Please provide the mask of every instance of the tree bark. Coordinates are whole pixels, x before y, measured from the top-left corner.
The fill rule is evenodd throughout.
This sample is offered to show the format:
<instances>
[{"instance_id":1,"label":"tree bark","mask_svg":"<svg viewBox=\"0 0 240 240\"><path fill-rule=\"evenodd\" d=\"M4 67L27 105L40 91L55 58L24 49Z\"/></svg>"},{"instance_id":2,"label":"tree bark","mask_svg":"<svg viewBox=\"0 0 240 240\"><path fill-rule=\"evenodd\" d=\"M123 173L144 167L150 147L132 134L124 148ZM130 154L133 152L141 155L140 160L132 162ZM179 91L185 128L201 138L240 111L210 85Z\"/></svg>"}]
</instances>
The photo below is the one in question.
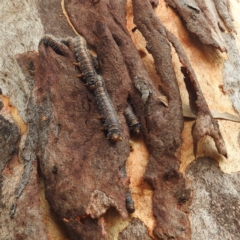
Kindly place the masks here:
<instances>
[{"instance_id":1,"label":"tree bark","mask_svg":"<svg viewBox=\"0 0 240 240\"><path fill-rule=\"evenodd\" d=\"M211 109L239 115L238 91L239 57L239 40L234 34L240 26L237 18L234 26L233 19L236 15L233 7L240 8L239 3L233 1L192 1L187 4L176 0L165 0L166 4L155 1L71 0L27 1L23 7L18 0L10 3L5 0L2 4L7 13L4 17L11 26L3 25L5 33L2 49L0 124L1 166L0 187L1 239L197 239L237 239L239 230L239 162L238 123L232 122L224 115L225 120L214 120ZM100 130L104 123L97 118L101 115L95 93L84 85L84 80L77 79L80 69L73 64L78 60L73 39L77 34L85 38L90 52L97 56L98 66L95 72L103 77L106 89L120 123L121 140L114 143L106 139L108 133ZM138 137L131 133L124 115L125 110L130 104L141 126L141 132ZM197 119L188 119L182 108L183 103L188 104ZM11 27L16 20L10 17L16 7L21 26ZM52 34L53 42L39 42L44 34ZM17 41L9 41L11 30L15 33ZM127 205L134 202L135 213Z\"/></svg>"}]
</instances>

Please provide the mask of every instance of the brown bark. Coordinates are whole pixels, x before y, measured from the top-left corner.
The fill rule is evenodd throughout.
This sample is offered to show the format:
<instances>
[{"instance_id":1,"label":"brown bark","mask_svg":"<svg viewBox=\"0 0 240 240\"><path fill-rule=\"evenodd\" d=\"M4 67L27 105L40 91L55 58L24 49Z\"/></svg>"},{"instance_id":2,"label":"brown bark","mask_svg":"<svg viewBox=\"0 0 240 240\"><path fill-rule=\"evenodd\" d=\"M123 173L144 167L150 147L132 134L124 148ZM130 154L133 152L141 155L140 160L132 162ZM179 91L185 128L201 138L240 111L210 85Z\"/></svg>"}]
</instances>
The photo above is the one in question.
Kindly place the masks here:
<instances>
[{"instance_id":1,"label":"brown bark","mask_svg":"<svg viewBox=\"0 0 240 240\"><path fill-rule=\"evenodd\" d=\"M110 230L114 215L130 223L118 233L118 239L191 239L191 228L188 215L192 197L192 189L187 179L180 170L179 149L182 143L181 136L184 122L181 98L171 54L171 43L177 52L189 97L190 106L197 117L193 132L195 155L198 142L206 135L210 135L214 140L219 153L227 157L225 144L216 121L212 116L205 100L196 76L185 52L177 38L165 28L152 9L158 6L158 1L132 1L133 7L134 23L147 42L146 48L153 57L158 83L153 82L139 52L133 42L126 26L126 1L109 1L65 0L64 6L71 23L78 33L85 37L91 49L96 52L99 66L98 73L103 76L107 90L120 120L123 140L115 143L106 140L106 133L101 131L102 122L97 118L100 114L95 97L76 76L79 70L73 64L76 60L74 47L71 42L68 46L61 43L63 50L59 52L44 44L40 44L38 52L28 52L18 55L17 60L30 86L30 94L27 110L28 131L24 142L19 145L19 134L11 118L4 116L0 116L1 145L3 150L3 159L0 163L2 181L10 179L19 156L22 162L20 178L14 182L14 193L1 195L3 209L9 209L9 216L5 218L19 229L12 233L13 239L51 239L51 231L46 222L46 215L40 210L44 202L44 196L40 196L40 186L44 189L53 220L61 231L62 239L111 239ZM147 185L153 192L153 212L155 220L154 229L147 229L144 222L135 217L130 221L131 215L126 206L126 193L129 193L129 179L125 174L124 169L130 153L129 139L132 139L123 113L130 102L141 125L141 137L149 150L149 161L142 182L143 187ZM38 6L46 31L58 37L75 36L69 27L65 18L57 18L62 11L59 4L53 10L50 23L46 21L48 1L44 1ZM197 186L202 166L198 162L189 167L187 174L195 185L194 190L200 189L204 184ZM225 51L223 44L210 38L209 42L203 42ZM216 170L215 162L208 159L219 179L225 179L224 174ZM234 237L238 226L238 213L230 209L235 224ZM168 107L161 103L158 97L163 94L167 95ZM198 14L198 7L188 6L188 11L194 11ZM222 198L223 205L228 199L225 194ZM212 28L203 24L207 33ZM22 218L24 212L29 212L26 219ZM62 33L56 25L58 21L62 28ZM29 223L35 221L36 223L32 229ZM215 194L221 196L221 189ZM226 223L227 218L218 224ZM52 0L51 4L60 3ZM229 224L226 231L231 231ZM232 201L236 205L237 198ZM12 199L7 203L7 198Z\"/></svg>"}]
</instances>

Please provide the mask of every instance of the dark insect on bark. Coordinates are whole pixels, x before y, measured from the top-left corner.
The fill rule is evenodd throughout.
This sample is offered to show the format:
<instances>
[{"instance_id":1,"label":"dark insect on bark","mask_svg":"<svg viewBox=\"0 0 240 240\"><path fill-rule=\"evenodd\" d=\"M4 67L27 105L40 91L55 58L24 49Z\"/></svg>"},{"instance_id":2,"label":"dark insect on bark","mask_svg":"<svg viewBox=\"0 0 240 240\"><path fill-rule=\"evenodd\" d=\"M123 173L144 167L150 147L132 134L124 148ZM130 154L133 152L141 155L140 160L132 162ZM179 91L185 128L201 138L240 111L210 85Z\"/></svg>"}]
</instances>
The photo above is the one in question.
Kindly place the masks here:
<instances>
[{"instance_id":1,"label":"dark insect on bark","mask_svg":"<svg viewBox=\"0 0 240 240\"><path fill-rule=\"evenodd\" d=\"M43 42L46 46L50 46L55 52L59 54L64 55L64 45L60 42L53 36L49 35L45 35L45 36L41 38L39 42L39 47Z\"/></svg>"},{"instance_id":2,"label":"dark insect on bark","mask_svg":"<svg viewBox=\"0 0 240 240\"><path fill-rule=\"evenodd\" d=\"M116 141L121 140L121 135L120 124L116 113L112 103L106 90L105 85L103 78L99 75L97 75L97 79L95 83L95 89L94 91L96 100L101 113L102 117L104 120L104 129L108 131L107 138L108 139L113 142L118 142Z\"/></svg>"},{"instance_id":3,"label":"dark insect on bark","mask_svg":"<svg viewBox=\"0 0 240 240\"><path fill-rule=\"evenodd\" d=\"M95 86L96 78L97 75L93 65L93 61L91 56L87 48L86 40L82 37L80 36L78 36L74 38L74 42L75 52L78 62L80 70L83 75L84 80L86 81L86 84L90 90L94 90Z\"/></svg>"},{"instance_id":4,"label":"dark insect on bark","mask_svg":"<svg viewBox=\"0 0 240 240\"><path fill-rule=\"evenodd\" d=\"M140 133L140 124L138 120L136 115L135 115L131 106L129 105L125 110L124 115L126 119L128 125L130 129L130 131L137 135Z\"/></svg>"},{"instance_id":5,"label":"dark insect on bark","mask_svg":"<svg viewBox=\"0 0 240 240\"><path fill-rule=\"evenodd\" d=\"M134 202L131 195L131 191L129 189L126 194L126 208L129 213L133 213L135 211Z\"/></svg>"},{"instance_id":6,"label":"dark insect on bark","mask_svg":"<svg viewBox=\"0 0 240 240\"><path fill-rule=\"evenodd\" d=\"M129 213L133 213L135 210L134 201L133 201L130 189L128 188L127 192L126 193L126 208ZM125 164L120 170L120 176L118 177L123 178L127 177L126 168Z\"/></svg>"}]
</instances>

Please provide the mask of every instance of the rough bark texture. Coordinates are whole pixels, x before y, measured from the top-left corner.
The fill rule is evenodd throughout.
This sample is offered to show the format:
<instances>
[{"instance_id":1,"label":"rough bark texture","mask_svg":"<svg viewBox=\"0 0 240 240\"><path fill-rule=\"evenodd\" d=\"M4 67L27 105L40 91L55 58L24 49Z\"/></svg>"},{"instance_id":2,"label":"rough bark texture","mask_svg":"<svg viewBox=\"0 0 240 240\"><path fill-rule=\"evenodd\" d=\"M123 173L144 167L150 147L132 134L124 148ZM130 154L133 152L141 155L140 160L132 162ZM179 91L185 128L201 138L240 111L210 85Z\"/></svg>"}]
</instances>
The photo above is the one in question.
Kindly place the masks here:
<instances>
[{"instance_id":1,"label":"rough bark texture","mask_svg":"<svg viewBox=\"0 0 240 240\"><path fill-rule=\"evenodd\" d=\"M202 239L202 234L208 239L213 239L217 237L220 239L239 239L239 222L240 218L239 199L240 190L239 187L239 173L234 173L230 175L222 173L216 160L208 158L200 158L191 164L187 170L187 175L193 183L193 190L195 194L193 198L192 207L198 211L193 215L191 212L190 217L192 224L192 239ZM211 225L210 229L206 230L205 226ZM202 217L204 213L205 217Z\"/></svg>"},{"instance_id":2,"label":"rough bark texture","mask_svg":"<svg viewBox=\"0 0 240 240\"><path fill-rule=\"evenodd\" d=\"M130 98L136 112L144 129L144 136L150 151L150 161L145 176L146 179L154 189L153 204L154 210L154 214L157 220L157 225L153 234L159 238L169 237L184 238L189 234L189 226L184 212L180 210L183 204L189 200L190 193L190 189L187 189L185 180L182 175L178 172L179 164L178 159L174 156L181 143L180 135L183 125L183 121L180 96L171 60L170 47L164 36L162 39L162 56L165 55L165 58L161 65L156 69L160 71L160 76L165 78L163 83L165 92L169 98L169 110L159 104L158 93L151 81L138 53L135 48L125 27L124 12L125 1L119 2L106 2L102 1L95 5L85 1L79 2L66 1L65 4L66 9L74 26L79 32L85 36L88 41L96 50L104 79L112 79L107 83L107 87L113 100L121 93L121 98L118 102L117 109L120 102L125 101ZM131 81L128 76L128 72L136 87L139 85L135 82L141 79L143 85L151 87L151 94L144 107L145 97L142 102L135 90L134 85L130 85ZM114 97L111 93L111 87L117 79L116 79L119 69L121 69L121 75L127 75L124 79L124 84L130 84L127 91L121 90L121 81L115 92ZM95 15L94 22L90 23L88 20L94 11ZM118 57L119 62L112 61L114 55ZM108 69L114 69L114 75L108 73ZM151 47L156 47L158 42L153 42ZM81 15L81 21L76 17ZM140 91L143 97L145 93L141 92L142 87ZM122 94L128 91L129 95ZM77 12L82 14L77 16ZM156 62L157 67L160 62ZM125 67L124 61L125 61L127 69ZM87 10L91 7L91 11Z\"/></svg>"},{"instance_id":3,"label":"rough bark texture","mask_svg":"<svg viewBox=\"0 0 240 240\"><path fill-rule=\"evenodd\" d=\"M193 0L186 2L178 0L165 0L166 3L170 5L173 9L177 11L186 24L187 28L193 33L196 34L200 41L207 45L211 45L216 48L217 48L221 51L227 51L226 46L221 31L224 31L224 27L220 21L220 17L229 31L235 31L233 24L233 18L232 18L229 4L229 0L214 0L213 2L207 1ZM211 7L213 3L214 7Z\"/></svg>"},{"instance_id":4,"label":"rough bark texture","mask_svg":"<svg viewBox=\"0 0 240 240\"><path fill-rule=\"evenodd\" d=\"M118 240L132 239L133 240L149 240L153 239L149 237L147 229L145 225L139 219L133 218L129 225L119 234L119 236Z\"/></svg>"},{"instance_id":5,"label":"rough bark texture","mask_svg":"<svg viewBox=\"0 0 240 240\"><path fill-rule=\"evenodd\" d=\"M158 0L132 1L133 9L127 8L136 25L126 22L126 1L104 0L97 1L79 0L64 0L62 9L58 0L36 2L28 0L24 5L29 21L22 25L31 27L35 38L34 42L30 41L25 32L14 47L22 52L35 48L39 53L32 51L17 55L17 61L22 70L17 67L15 56L5 61L10 51L7 46L8 36L5 40L6 47L2 46L4 63L1 70L0 133L0 171L0 213L1 239L176 239L214 239L219 232L219 239L237 239L239 224L237 173L228 176L221 171L216 161L209 158L200 158L188 167L187 176L192 182L192 189L180 167L180 155L181 139L184 123L179 85L183 89L177 80L182 79L179 75L181 69L189 96L189 105L197 116L193 132L194 142L189 141L195 148L194 152L197 156L197 143L206 141L204 135L211 135L222 158L228 154L216 120L212 117L198 81L186 53L178 40L160 21L152 8L159 10L164 7ZM74 31L86 38L90 48L97 53L99 65L99 72L104 78L107 90L120 120L123 140L114 144L105 139L107 133L100 131L102 123L98 118L99 112L94 94L85 87L82 81L77 78L78 70L73 64L76 58L72 44L66 46L63 54L57 53L50 47L43 44L36 48L44 30L58 38L74 36ZM225 62L223 90L230 95L236 109L239 110L237 79L239 69L236 61L239 57L238 47L228 33L221 33L218 17L213 17L203 1L193 1L186 4L166 0L184 19L189 30L195 33L203 43L224 51L228 49L230 60ZM142 135L139 139L130 136L124 115L125 110L130 102L140 122ZM234 30L228 1L211 1L230 32ZM129 190L129 182L135 205L136 213L128 214L126 206L126 194ZM164 93L168 99L168 108L160 102L158 97ZM18 114L12 104L16 105L27 126L17 118ZM125 166L132 182L121 172ZM130 153L129 139L133 141L134 152ZM220 156L212 145L209 145L216 158ZM6 103L4 94L12 97L11 103ZM134 182L134 175L141 175L138 183ZM214 52L209 65L216 61ZM145 59L151 59L151 70ZM143 158L144 141L147 148ZM203 52L202 46L197 42L197 47ZM6 1L6 7L15 7ZM14 77L16 72L20 72L19 78ZM140 42L145 45L141 48L137 47ZM199 149L205 153L204 144ZM214 226L210 229L205 227L205 224ZM139 165L146 165L140 172ZM15 0L19 11L21 5ZM171 51L173 45L177 55ZM35 19L41 19L43 26ZM15 49L10 55L17 54ZM226 205L230 200L231 206ZM229 140L227 146L229 153Z\"/></svg>"}]
</instances>

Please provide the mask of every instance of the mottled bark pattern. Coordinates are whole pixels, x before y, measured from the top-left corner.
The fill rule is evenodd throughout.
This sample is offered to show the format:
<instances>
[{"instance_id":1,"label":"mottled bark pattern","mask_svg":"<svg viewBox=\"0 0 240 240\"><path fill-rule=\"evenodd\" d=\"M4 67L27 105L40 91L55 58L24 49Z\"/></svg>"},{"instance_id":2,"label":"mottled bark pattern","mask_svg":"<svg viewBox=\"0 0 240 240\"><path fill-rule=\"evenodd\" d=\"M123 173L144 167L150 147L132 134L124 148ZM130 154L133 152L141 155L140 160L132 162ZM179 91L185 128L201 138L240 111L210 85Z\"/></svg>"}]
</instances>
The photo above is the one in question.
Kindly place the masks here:
<instances>
[{"instance_id":1,"label":"mottled bark pattern","mask_svg":"<svg viewBox=\"0 0 240 240\"><path fill-rule=\"evenodd\" d=\"M9 117L6 118L2 115L0 115L0 154L1 158L0 163L0 172L1 174L3 170L6 165L13 157L18 151L18 147L17 144L20 136L18 128L14 122L13 124L13 120L9 121L8 119ZM2 103L1 100L0 103Z\"/></svg>"},{"instance_id":2,"label":"mottled bark pattern","mask_svg":"<svg viewBox=\"0 0 240 240\"><path fill-rule=\"evenodd\" d=\"M204 239L216 239L216 235L220 239L239 239L240 221L239 223L240 215L240 207L239 209L240 202L239 198L240 192L240 173L225 174L221 170L217 161L209 158L199 158L190 165L187 170L187 175L191 180L193 185L194 195L191 208L194 209L190 215L190 219L192 224L192 239L197 240ZM210 228L206 229L206 226L211 226Z\"/></svg>"},{"instance_id":3,"label":"mottled bark pattern","mask_svg":"<svg viewBox=\"0 0 240 240\"><path fill-rule=\"evenodd\" d=\"M130 240L128 239L135 240L150 240L152 239L149 235L146 227L143 222L142 222L138 219L137 218L133 218L130 223L119 235L118 240Z\"/></svg>"}]
</instances>

